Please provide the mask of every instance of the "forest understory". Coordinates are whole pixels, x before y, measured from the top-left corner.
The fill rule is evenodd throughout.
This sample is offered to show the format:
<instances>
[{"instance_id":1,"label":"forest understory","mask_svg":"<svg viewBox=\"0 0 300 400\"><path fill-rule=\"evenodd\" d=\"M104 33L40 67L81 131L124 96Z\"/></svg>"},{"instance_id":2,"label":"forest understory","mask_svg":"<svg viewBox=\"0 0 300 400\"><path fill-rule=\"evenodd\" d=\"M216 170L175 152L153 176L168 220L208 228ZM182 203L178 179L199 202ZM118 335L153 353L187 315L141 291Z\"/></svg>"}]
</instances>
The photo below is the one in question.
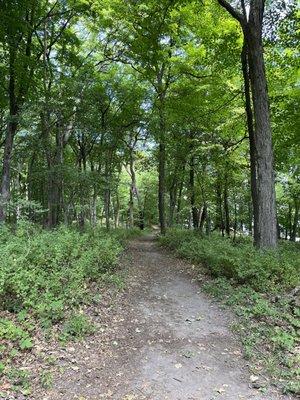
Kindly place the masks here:
<instances>
[{"instance_id":1,"label":"forest understory","mask_svg":"<svg viewBox=\"0 0 300 400\"><path fill-rule=\"evenodd\" d=\"M101 259L88 257L89 271L97 271L98 277L92 275L80 286L74 277L62 280L63 285L58 289L55 274L49 274L44 289L48 299L36 297L36 306L20 304L18 309L1 312L0 330L2 358L2 382L0 387L2 399L67 399L96 400L101 399L216 399L292 399L299 394L298 380L299 346L298 324L299 298L295 293L270 293L266 289L253 290L253 285L238 284L237 280L212 276L213 269L201 259L191 258L200 254L199 250L193 253L195 244L205 240L195 236L194 246L189 242L190 254L184 253L184 236L191 232L174 231L157 242L152 234L139 235L137 231L117 233L113 239L100 231L96 240L102 242ZM103 251L105 240L123 241L126 236L126 249L113 269L105 267ZM68 249L60 244L61 254L55 247L49 248L60 269L60 279L64 269L58 255L65 257ZM179 256L192 260L194 264L184 262L162 249L161 244L174 248ZM34 298L35 287L27 287L26 298ZM175 240L180 236L183 245L179 247ZM39 276L33 277L40 289ZM220 238L213 241L214 250L219 242ZM51 299L54 289L57 298ZM23 279L22 283L25 287L29 284ZM31 274L37 274L30 266ZM60 238L66 232L59 232ZM216 254L222 255L220 249Z\"/></svg>"}]
</instances>

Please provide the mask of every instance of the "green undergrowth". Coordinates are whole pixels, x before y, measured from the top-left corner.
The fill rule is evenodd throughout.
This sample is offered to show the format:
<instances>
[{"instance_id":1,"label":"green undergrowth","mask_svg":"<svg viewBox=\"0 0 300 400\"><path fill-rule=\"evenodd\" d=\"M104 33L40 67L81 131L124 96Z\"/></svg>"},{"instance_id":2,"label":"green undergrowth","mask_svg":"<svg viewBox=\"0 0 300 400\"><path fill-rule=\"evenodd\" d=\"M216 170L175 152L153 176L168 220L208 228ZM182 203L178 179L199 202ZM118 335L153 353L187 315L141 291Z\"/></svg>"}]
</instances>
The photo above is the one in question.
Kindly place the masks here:
<instances>
[{"instance_id":1,"label":"green undergrowth","mask_svg":"<svg viewBox=\"0 0 300 400\"><path fill-rule=\"evenodd\" d=\"M80 232L74 228L61 227L54 230L44 230L39 227L27 222L22 222L14 230L1 226L0 237L0 375L5 379L10 379L17 358L25 352L31 351L35 342L35 336L38 331L50 335L54 332L58 332L58 338L64 341L79 338L87 334L92 334L95 329L89 317L83 313L85 306L95 301L96 297L101 300L101 288L106 285L113 285L121 289L123 285L123 280L117 269L118 261L126 240L138 235L138 230L115 230L109 233L99 228L87 228L85 232ZM90 286L99 288L99 293L91 293ZM27 394L27 384L21 385ZM25 379L18 378L22 383Z\"/></svg>"},{"instance_id":2,"label":"green undergrowth","mask_svg":"<svg viewBox=\"0 0 300 400\"><path fill-rule=\"evenodd\" d=\"M252 361L253 373L263 376L267 375L285 392L300 393L299 379L300 353L299 355L300 321L299 299L296 294L296 289L300 284L300 249L298 244L288 243L281 243L277 251L258 251L254 249L249 238L239 238L234 244L232 240L215 235L208 237L203 237L189 230L168 230L166 235L159 239L161 244L175 250L179 256L188 260L199 266L199 272L206 271L212 277L203 286L205 290L234 310L238 317L233 327L241 336L244 346L245 356Z\"/></svg>"}]
</instances>

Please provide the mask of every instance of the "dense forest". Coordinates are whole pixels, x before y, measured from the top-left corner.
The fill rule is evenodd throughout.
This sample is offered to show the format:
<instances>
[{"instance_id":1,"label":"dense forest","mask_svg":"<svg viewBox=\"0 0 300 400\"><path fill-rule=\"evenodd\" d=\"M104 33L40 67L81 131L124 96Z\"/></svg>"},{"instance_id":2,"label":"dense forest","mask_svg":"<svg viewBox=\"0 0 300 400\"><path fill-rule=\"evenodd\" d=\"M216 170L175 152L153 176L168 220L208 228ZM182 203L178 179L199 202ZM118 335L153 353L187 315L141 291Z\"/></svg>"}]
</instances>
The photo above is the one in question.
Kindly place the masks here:
<instances>
[{"instance_id":1,"label":"dense forest","mask_svg":"<svg viewBox=\"0 0 300 400\"><path fill-rule=\"evenodd\" d=\"M266 5L264 27L262 26L263 2L243 4L235 10L225 1L192 2L164 1L160 2L86 1L31 1L1 2L1 127L2 143L1 220L12 223L24 217L52 228L61 223L83 225L101 223L108 227L160 224L162 233L174 225L194 228L207 232L218 230L227 235L240 233L253 234L257 247L275 247L278 237L293 240L299 235L299 123L297 88L297 48L296 5L291 2L272 2Z\"/></svg>"},{"instance_id":2,"label":"dense forest","mask_svg":"<svg viewBox=\"0 0 300 400\"><path fill-rule=\"evenodd\" d=\"M268 350L276 354L274 365L284 364L290 371L280 375L285 391L296 392L295 348L299 331L297 300L299 281L300 197L299 35L297 2L292 0L125 0L0 0L0 142L1 146L0 209L0 309L1 373L9 392L13 379L9 374L15 362L11 352L11 345L25 352L34 348L35 328L49 330L50 325L61 324L60 339L89 332L85 317L73 313L90 298L87 286L101 277L101 285L123 286L115 272L119 257L129 238L155 230L160 232L160 244L173 249L183 258L206 267L217 281L208 290L230 294L234 284L246 287L243 299L252 301L250 316L262 320L267 317L274 332L260 325L256 332L275 338ZM273 309L265 295L271 294L285 300ZM230 299L242 309L241 300L235 292ZM287 352L291 355L290 361L282 361ZM22 393L27 396L30 391L23 388Z\"/></svg>"}]
</instances>

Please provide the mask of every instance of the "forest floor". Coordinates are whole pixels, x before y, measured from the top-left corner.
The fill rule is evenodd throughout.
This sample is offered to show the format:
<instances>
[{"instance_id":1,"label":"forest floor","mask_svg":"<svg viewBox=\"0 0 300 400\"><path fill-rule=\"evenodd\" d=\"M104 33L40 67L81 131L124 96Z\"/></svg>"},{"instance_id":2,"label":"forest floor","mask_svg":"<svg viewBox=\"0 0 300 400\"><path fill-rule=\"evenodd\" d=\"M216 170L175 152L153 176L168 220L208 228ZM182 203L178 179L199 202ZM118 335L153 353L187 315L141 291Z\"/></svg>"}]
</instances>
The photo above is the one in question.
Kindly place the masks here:
<instances>
[{"instance_id":1,"label":"forest floor","mask_svg":"<svg viewBox=\"0 0 300 400\"><path fill-rule=\"evenodd\" d=\"M272 388L261 390L253 388L260 385L251 374L238 340L229 329L234 317L201 290L201 284L194 278L192 265L176 258L157 244L152 236L145 236L131 241L121 261L121 268L125 272L126 287L122 291L106 293L98 304L86 310L99 328L94 334L80 341L68 343L69 345L53 348L50 342L43 351L51 361L44 371L45 384L49 375L49 389L43 389L37 384L28 398L34 400L98 400L102 399L127 400L187 400L250 399L261 400L288 399L289 397L280 395Z\"/></svg>"}]
</instances>

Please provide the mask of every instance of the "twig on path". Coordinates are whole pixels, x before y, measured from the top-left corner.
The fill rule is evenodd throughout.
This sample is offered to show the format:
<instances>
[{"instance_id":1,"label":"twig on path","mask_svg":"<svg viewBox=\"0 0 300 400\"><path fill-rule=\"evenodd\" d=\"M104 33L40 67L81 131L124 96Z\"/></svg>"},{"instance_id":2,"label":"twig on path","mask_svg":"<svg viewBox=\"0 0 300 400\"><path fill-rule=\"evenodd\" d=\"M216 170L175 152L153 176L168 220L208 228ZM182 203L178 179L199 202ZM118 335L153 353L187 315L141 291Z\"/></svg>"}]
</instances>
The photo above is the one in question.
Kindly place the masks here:
<instances>
[{"instance_id":1,"label":"twig on path","mask_svg":"<svg viewBox=\"0 0 300 400\"><path fill-rule=\"evenodd\" d=\"M173 379L181 383L182 383L182 380L181 380L177 378L173 377Z\"/></svg>"}]
</instances>

